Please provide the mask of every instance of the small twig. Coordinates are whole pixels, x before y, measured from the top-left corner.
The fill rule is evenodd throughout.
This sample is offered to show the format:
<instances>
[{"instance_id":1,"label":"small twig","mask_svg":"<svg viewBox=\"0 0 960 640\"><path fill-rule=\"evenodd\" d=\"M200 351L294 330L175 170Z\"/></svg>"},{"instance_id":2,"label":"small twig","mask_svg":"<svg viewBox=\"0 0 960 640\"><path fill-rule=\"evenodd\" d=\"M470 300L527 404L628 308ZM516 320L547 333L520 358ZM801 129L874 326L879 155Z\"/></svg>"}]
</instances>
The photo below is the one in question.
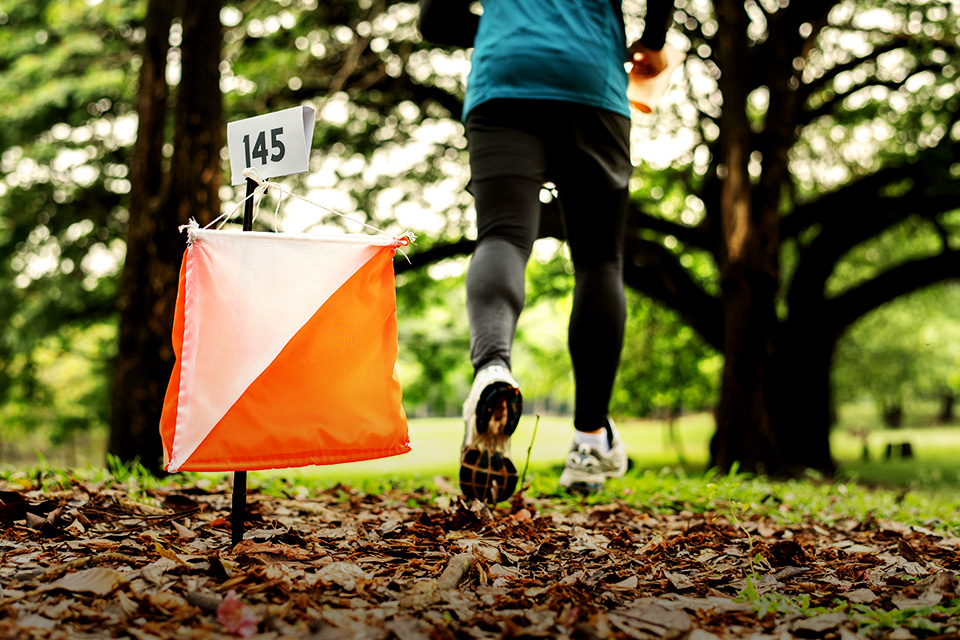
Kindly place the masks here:
<instances>
[{"instance_id":1,"label":"small twig","mask_svg":"<svg viewBox=\"0 0 960 640\"><path fill-rule=\"evenodd\" d=\"M223 599L222 597L211 594L207 594L198 592L188 592L185 597L189 603L199 608L206 613L215 613Z\"/></svg>"},{"instance_id":2,"label":"small twig","mask_svg":"<svg viewBox=\"0 0 960 640\"><path fill-rule=\"evenodd\" d=\"M14 575L14 579L21 580L36 580L49 581L58 578L65 573L71 570L80 568L90 563L111 562L119 562L132 563L137 560L129 555L113 552L106 552L92 556L80 558L58 565L44 569L33 570Z\"/></svg>"},{"instance_id":3,"label":"small twig","mask_svg":"<svg viewBox=\"0 0 960 640\"><path fill-rule=\"evenodd\" d=\"M203 509L198 507L170 514L156 515L148 515L128 514L127 517L137 518L145 521L144 523L136 526L116 530L111 533L131 533L145 528L149 526L156 526L168 521L172 521L198 513Z\"/></svg>"},{"instance_id":4,"label":"small twig","mask_svg":"<svg viewBox=\"0 0 960 640\"><path fill-rule=\"evenodd\" d=\"M450 562L441 575L438 581L438 587L441 591L454 588L458 585L465 575L473 565L475 559L473 553L460 553L452 558Z\"/></svg>"}]
</instances>

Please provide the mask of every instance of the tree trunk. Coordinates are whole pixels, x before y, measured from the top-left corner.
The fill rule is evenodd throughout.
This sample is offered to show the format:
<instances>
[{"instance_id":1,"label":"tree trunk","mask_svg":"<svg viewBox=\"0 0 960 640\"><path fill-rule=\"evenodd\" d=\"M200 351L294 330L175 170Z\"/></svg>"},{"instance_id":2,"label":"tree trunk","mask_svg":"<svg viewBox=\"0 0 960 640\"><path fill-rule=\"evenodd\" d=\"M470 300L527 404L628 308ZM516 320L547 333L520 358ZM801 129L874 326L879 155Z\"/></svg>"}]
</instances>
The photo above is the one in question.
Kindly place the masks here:
<instances>
[{"instance_id":1,"label":"tree trunk","mask_svg":"<svg viewBox=\"0 0 960 640\"><path fill-rule=\"evenodd\" d=\"M720 85L724 98L721 126L724 155L721 194L720 272L724 318L723 352L725 360L716 415L717 429L711 444L712 465L728 470L736 464L746 471L779 471L783 464L772 429L771 402L768 384L773 373L770 361L771 347L776 326L774 307L778 276L778 209L770 206L756 206L748 169L751 151L751 132L747 112L747 99L749 91L750 59L744 35L748 20L743 3L736 0L718 0L716 6L718 21L718 60L721 65Z\"/></svg>"},{"instance_id":2,"label":"tree trunk","mask_svg":"<svg viewBox=\"0 0 960 640\"><path fill-rule=\"evenodd\" d=\"M940 401L941 399L940 410L937 417L937 422L940 424L950 424L954 422L956 418L955 412L956 400L956 396L951 392L945 391L941 393Z\"/></svg>"},{"instance_id":3,"label":"tree trunk","mask_svg":"<svg viewBox=\"0 0 960 640\"><path fill-rule=\"evenodd\" d=\"M175 115L174 146L168 202L168 215L176 220L176 224L170 224L163 237L170 240L173 246L170 255L175 255L174 283L184 247L184 240L177 232L176 227L195 217L202 226L219 215L220 205L219 193L222 165L220 156L224 132L222 98L220 87L220 51L222 40L222 29L219 16L222 0L205 0L201 2L187 2L183 17L182 72ZM171 300L168 320L172 319L173 305Z\"/></svg>"},{"instance_id":4,"label":"tree trunk","mask_svg":"<svg viewBox=\"0 0 960 640\"><path fill-rule=\"evenodd\" d=\"M168 333L161 336L163 329L154 325L152 308L159 286L162 290L165 284L152 280L152 268L158 259L156 239L160 225L158 218L163 184L162 153L167 115L168 86L165 78L169 33L173 16L170 3L152 0L148 4L137 101L138 131L131 162L131 192L125 258L118 304L120 313L118 355L114 373L108 448L110 453L127 462L139 459L152 472L160 469L160 440L157 426L164 387L158 373L168 369L170 361Z\"/></svg>"},{"instance_id":5,"label":"tree trunk","mask_svg":"<svg viewBox=\"0 0 960 640\"><path fill-rule=\"evenodd\" d=\"M894 401L893 403L884 405L881 410L881 417L885 428L892 429L898 429L902 427L904 414L903 406L900 401Z\"/></svg>"},{"instance_id":6,"label":"tree trunk","mask_svg":"<svg viewBox=\"0 0 960 640\"><path fill-rule=\"evenodd\" d=\"M165 78L169 28L173 17L169 1L151 0L147 11L144 56L138 98L139 123L131 170L132 186L126 257L121 281L119 351L115 373L110 429L109 451L124 461L139 459L146 468L154 472L161 471L161 448L158 428L164 394L174 362L171 334L179 267L185 243L176 228L193 216L203 224L219 214L220 151L222 144L222 100L219 86L220 38L220 2L210 1L185 3L182 17L181 77L174 120L174 151L169 175L164 179L162 151L167 114L167 86Z\"/></svg>"},{"instance_id":7,"label":"tree trunk","mask_svg":"<svg viewBox=\"0 0 960 640\"><path fill-rule=\"evenodd\" d=\"M764 282L764 278L745 266L733 264L725 267L723 296L726 326L723 347L725 360L721 380L720 398L715 413L717 429L711 444L711 465L728 471L735 463L744 471L775 473L782 471L785 465L773 428L772 406L770 384L774 372L770 360L770 339L773 321L769 317L772 306L771 288Z\"/></svg>"},{"instance_id":8,"label":"tree trunk","mask_svg":"<svg viewBox=\"0 0 960 640\"><path fill-rule=\"evenodd\" d=\"M832 423L832 390L830 374L837 337L818 332L815 325L794 323L795 330L785 332L777 341L775 387L773 395L773 432L783 459L784 471L794 473L806 468L815 469L831 476L836 469L830 451L830 434Z\"/></svg>"}]
</instances>

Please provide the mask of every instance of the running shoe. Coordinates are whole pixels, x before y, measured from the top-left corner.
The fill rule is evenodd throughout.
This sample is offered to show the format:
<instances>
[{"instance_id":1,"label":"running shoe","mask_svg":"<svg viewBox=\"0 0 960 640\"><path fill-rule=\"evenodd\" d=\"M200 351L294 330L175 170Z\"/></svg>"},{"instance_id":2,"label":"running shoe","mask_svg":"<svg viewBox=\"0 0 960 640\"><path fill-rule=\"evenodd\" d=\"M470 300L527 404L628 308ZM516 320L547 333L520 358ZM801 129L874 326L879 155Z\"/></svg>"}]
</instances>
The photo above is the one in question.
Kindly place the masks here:
<instances>
[{"instance_id":1,"label":"running shoe","mask_svg":"<svg viewBox=\"0 0 960 640\"><path fill-rule=\"evenodd\" d=\"M591 493L601 490L607 478L621 477L626 473L629 463L624 444L617 429L612 420L608 418L609 434L611 445L609 452L603 453L588 445L574 442L568 455L559 482L561 486L572 492Z\"/></svg>"},{"instance_id":2,"label":"running shoe","mask_svg":"<svg viewBox=\"0 0 960 640\"><path fill-rule=\"evenodd\" d=\"M510 438L517 426L522 412L522 398L517 383L505 366L493 365L478 372L464 406L465 429L461 453L460 488L467 500L478 499L490 505L507 499L515 492L518 478L516 468L510 457Z\"/></svg>"}]
</instances>

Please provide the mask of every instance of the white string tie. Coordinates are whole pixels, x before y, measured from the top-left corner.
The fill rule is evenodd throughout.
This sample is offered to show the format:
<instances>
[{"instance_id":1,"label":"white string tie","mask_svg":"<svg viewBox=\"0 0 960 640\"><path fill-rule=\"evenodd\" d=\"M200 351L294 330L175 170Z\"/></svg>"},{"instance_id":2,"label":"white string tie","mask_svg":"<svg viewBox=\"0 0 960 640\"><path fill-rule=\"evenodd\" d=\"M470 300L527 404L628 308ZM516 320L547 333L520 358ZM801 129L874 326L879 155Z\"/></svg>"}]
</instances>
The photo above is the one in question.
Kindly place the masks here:
<instances>
[{"instance_id":1,"label":"white string tie","mask_svg":"<svg viewBox=\"0 0 960 640\"><path fill-rule=\"evenodd\" d=\"M183 233L185 229L188 235L187 244L192 246L193 240L193 236L192 232L200 228L198 223L195 218L191 217L187 224L178 226L178 232Z\"/></svg>"},{"instance_id":2,"label":"white string tie","mask_svg":"<svg viewBox=\"0 0 960 640\"><path fill-rule=\"evenodd\" d=\"M233 207L215 218L202 229L207 229L219 221L218 229L236 214L249 198L254 198L254 221L259 208L259 203L268 190L272 189L279 192L278 200L274 218L274 232L278 231L277 226L281 199L284 194L293 197L369 229L380 235L388 236L393 239L395 249L410 263L410 259L401 248L415 243L416 235L413 231L408 230L398 236L381 230L362 221L293 193L283 188L277 183L262 179L255 168L247 168L242 172L244 177L254 181L257 185L252 193L241 200ZM188 245L192 243L190 232L201 228L195 219L191 218L188 224L179 226L179 232L188 231Z\"/></svg>"}]
</instances>

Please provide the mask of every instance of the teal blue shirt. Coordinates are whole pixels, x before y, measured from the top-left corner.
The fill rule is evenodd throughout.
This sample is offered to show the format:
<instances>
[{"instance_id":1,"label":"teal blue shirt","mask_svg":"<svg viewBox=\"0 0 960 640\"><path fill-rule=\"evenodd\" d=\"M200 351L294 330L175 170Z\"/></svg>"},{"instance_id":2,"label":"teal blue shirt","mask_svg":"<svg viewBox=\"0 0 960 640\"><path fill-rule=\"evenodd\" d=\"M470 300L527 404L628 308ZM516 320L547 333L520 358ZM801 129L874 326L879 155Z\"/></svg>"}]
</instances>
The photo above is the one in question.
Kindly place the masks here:
<instances>
[{"instance_id":1,"label":"teal blue shirt","mask_svg":"<svg viewBox=\"0 0 960 640\"><path fill-rule=\"evenodd\" d=\"M626 39L620 3L611 0L482 0L483 11L475 39L463 113L465 119L473 107L492 99L509 98L559 100L594 106L629 116L629 104L626 97L627 75L624 66L626 55Z\"/></svg>"}]
</instances>

